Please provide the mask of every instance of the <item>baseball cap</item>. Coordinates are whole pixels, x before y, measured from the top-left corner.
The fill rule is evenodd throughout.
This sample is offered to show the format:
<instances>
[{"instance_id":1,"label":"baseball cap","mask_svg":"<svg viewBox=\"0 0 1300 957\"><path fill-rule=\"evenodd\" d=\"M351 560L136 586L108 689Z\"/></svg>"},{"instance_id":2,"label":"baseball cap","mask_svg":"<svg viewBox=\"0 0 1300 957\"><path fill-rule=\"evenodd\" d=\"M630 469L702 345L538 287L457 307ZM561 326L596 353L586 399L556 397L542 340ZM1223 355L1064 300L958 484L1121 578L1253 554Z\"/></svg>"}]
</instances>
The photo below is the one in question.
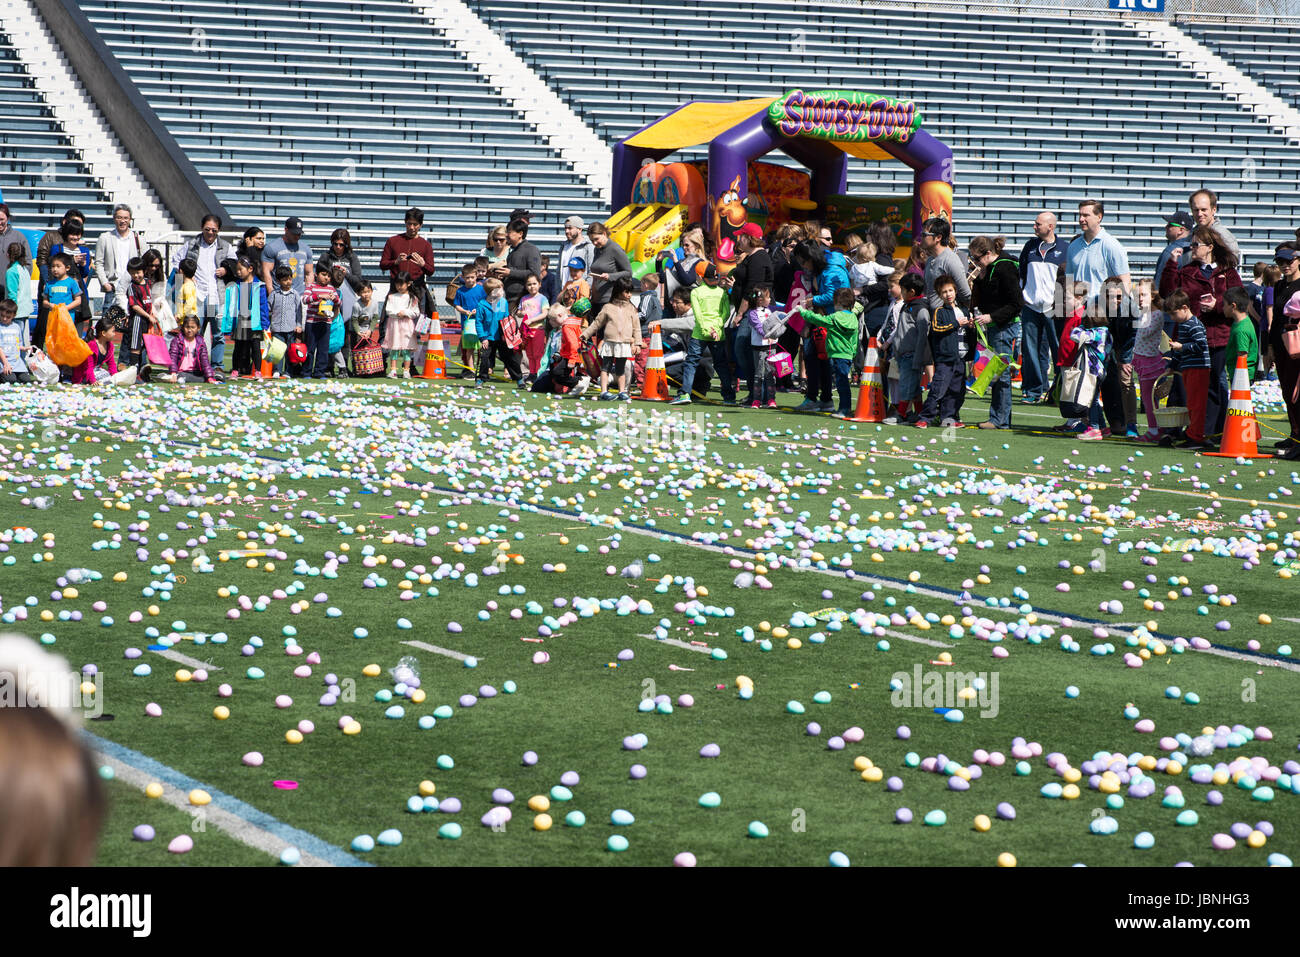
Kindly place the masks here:
<instances>
[{"instance_id":1,"label":"baseball cap","mask_svg":"<svg viewBox=\"0 0 1300 957\"><path fill-rule=\"evenodd\" d=\"M1175 225L1191 230L1194 226L1194 222L1188 213L1184 211L1178 211L1166 218L1166 225Z\"/></svg>"},{"instance_id":2,"label":"baseball cap","mask_svg":"<svg viewBox=\"0 0 1300 957\"><path fill-rule=\"evenodd\" d=\"M299 217L289 217L285 222L285 231L301 234L304 230L303 222Z\"/></svg>"},{"instance_id":3,"label":"baseball cap","mask_svg":"<svg viewBox=\"0 0 1300 957\"><path fill-rule=\"evenodd\" d=\"M586 270L586 261L579 257L572 257L567 264L567 268Z\"/></svg>"},{"instance_id":4,"label":"baseball cap","mask_svg":"<svg viewBox=\"0 0 1300 957\"><path fill-rule=\"evenodd\" d=\"M703 279L707 281L717 281L720 279L720 275L716 267L713 263L708 263L702 274L701 273Z\"/></svg>"},{"instance_id":5,"label":"baseball cap","mask_svg":"<svg viewBox=\"0 0 1300 957\"><path fill-rule=\"evenodd\" d=\"M572 226L581 230L585 228L585 222L582 217L575 215L571 215L565 219L564 226Z\"/></svg>"},{"instance_id":6,"label":"baseball cap","mask_svg":"<svg viewBox=\"0 0 1300 957\"><path fill-rule=\"evenodd\" d=\"M1277 261L1289 261L1297 258L1297 252L1291 248L1285 247L1279 247L1275 250L1274 259Z\"/></svg>"},{"instance_id":7,"label":"baseball cap","mask_svg":"<svg viewBox=\"0 0 1300 957\"><path fill-rule=\"evenodd\" d=\"M752 222L747 222L736 231L735 235L745 235L757 240L761 240L763 235L760 227L756 224Z\"/></svg>"}]
</instances>

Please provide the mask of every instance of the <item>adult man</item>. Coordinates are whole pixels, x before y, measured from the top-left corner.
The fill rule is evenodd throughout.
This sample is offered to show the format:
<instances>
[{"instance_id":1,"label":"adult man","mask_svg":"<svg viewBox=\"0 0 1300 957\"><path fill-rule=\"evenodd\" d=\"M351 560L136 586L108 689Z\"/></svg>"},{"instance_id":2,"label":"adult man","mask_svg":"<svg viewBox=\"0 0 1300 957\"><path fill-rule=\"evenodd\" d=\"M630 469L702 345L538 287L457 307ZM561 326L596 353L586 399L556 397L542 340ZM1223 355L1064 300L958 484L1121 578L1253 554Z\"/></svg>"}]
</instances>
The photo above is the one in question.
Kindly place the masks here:
<instances>
[{"instance_id":1,"label":"adult man","mask_svg":"<svg viewBox=\"0 0 1300 957\"><path fill-rule=\"evenodd\" d=\"M506 229L507 239L510 249L507 255L506 264L492 268L493 275L502 280L509 309L513 313L524 294L525 281L531 275L541 276L541 257L539 249L532 243L526 241L528 225L523 218L515 218L510 221Z\"/></svg>"},{"instance_id":2,"label":"adult man","mask_svg":"<svg viewBox=\"0 0 1300 957\"><path fill-rule=\"evenodd\" d=\"M589 265L595 260L595 250L585 232L586 225L582 217L575 215L567 217L564 224L565 242L561 248L559 257L556 261L560 270L561 286L567 277L567 265L573 258L579 258Z\"/></svg>"},{"instance_id":3,"label":"adult man","mask_svg":"<svg viewBox=\"0 0 1300 957\"><path fill-rule=\"evenodd\" d=\"M195 266L194 281L197 293L201 333L211 327L210 359L214 368L220 369L224 358L225 338L220 329L220 315L224 298L224 281L234 281L234 275L227 277L222 263L234 257L231 244L219 236L222 221L217 215L209 213L202 219L200 235L190 239L177 250L170 265L174 271L183 260L190 260Z\"/></svg>"},{"instance_id":4,"label":"adult man","mask_svg":"<svg viewBox=\"0 0 1300 957\"><path fill-rule=\"evenodd\" d=\"M264 284L267 289L275 288L278 284L274 282L273 273L277 266L286 265L294 272L292 289L301 295L305 292L306 286L315 282L315 260L310 246L301 239L304 228L302 220L297 217L289 217L285 222L283 236L267 243L262 252L261 271Z\"/></svg>"},{"instance_id":5,"label":"adult man","mask_svg":"<svg viewBox=\"0 0 1300 957\"><path fill-rule=\"evenodd\" d=\"M115 228L102 234L97 241L94 260L95 272L104 296L104 307L114 303L126 310L130 281L126 265L130 260L138 257L150 248L131 227L133 215L130 207L124 204L114 206L113 215Z\"/></svg>"},{"instance_id":6,"label":"adult man","mask_svg":"<svg viewBox=\"0 0 1300 957\"><path fill-rule=\"evenodd\" d=\"M1189 198L1189 205L1196 227L1207 226L1215 230L1224 244L1240 262L1241 254L1238 242L1221 222L1217 214L1218 202L1217 194L1208 189L1203 188L1194 192Z\"/></svg>"},{"instance_id":7,"label":"adult man","mask_svg":"<svg viewBox=\"0 0 1300 957\"><path fill-rule=\"evenodd\" d=\"M921 238L922 247L927 255L924 272L925 292L931 311L937 309L944 303L935 290L935 282L941 275L952 276L957 292L957 304L964 310L968 310L971 302L971 293L967 273L957 252L947 245L951 232L951 224L943 217L934 217L924 222Z\"/></svg>"},{"instance_id":8,"label":"adult man","mask_svg":"<svg viewBox=\"0 0 1300 957\"><path fill-rule=\"evenodd\" d=\"M74 208L66 211L61 220L59 227L49 230L45 233L38 244L35 259L43 278L48 275L49 257L51 248L55 245L63 242L62 229L74 222L80 224L84 228L85 217L83 212Z\"/></svg>"},{"instance_id":9,"label":"adult man","mask_svg":"<svg viewBox=\"0 0 1300 957\"><path fill-rule=\"evenodd\" d=\"M1019 258L1019 276L1025 305L1021 313L1022 333L1022 404L1034 404L1044 401L1049 385L1050 370L1054 367L1059 336L1054 320L1064 311L1057 302L1058 292L1057 275L1066 258L1066 243L1056 237L1057 217L1053 212L1044 210L1036 217L1033 227L1034 237L1025 243Z\"/></svg>"},{"instance_id":10,"label":"adult man","mask_svg":"<svg viewBox=\"0 0 1300 957\"><path fill-rule=\"evenodd\" d=\"M1158 289L1165 269L1171 259L1176 263L1176 267L1182 265L1181 259L1188 247L1193 221L1190 215L1178 210L1166 220L1166 237L1168 244L1158 258L1154 275L1154 282Z\"/></svg>"},{"instance_id":11,"label":"adult man","mask_svg":"<svg viewBox=\"0 0 1300 957\"><path fill-rule=\"evenodd\" d=\"M16 243L22 247L24 251L23 263L30 265L31 257L30 247L25 235L10 225L10 210L7 204L0 203L0 276L4 275L11 263L8 254L9 246Z\"/></svg>"},{"instance_id":12,"label":"adult man","mask_svg":"<svg viewBox=\"0 0 1300 957\"><path fill-rule=\"evenodd\" d=\"M1087 282L1089 286L1089 298L1093 299L1099 294L1104 281L1111 276L1120 277L1126 293L1131 292L1131 279L1127 255L1122 245L1102 227L1101 222L1104 215L1104 207L1101 201L1087 199L1078 204L1078 224L1081 234L1073 239L1067 248L1066 259L1066 280Z\"/></svg>"},{"instance_id":13,"label":"adult man","mask_svg":"<svg viewBox=\"0 0 1300 957\"><path fill-rule=\"evenodd\" d=\"M435 258L431 244L419 235L424 221L424 215L421 209L412 206L405 214L405 232L391 237L385 244L380 261L381 268L389 272L390 280L394 280L400 272L406 272L411 278L412 287L411 292L421 303L421 311L428 316L435 307L427 289L427 277L431 277L434 270Z\"/></svg>"}]
</instances>

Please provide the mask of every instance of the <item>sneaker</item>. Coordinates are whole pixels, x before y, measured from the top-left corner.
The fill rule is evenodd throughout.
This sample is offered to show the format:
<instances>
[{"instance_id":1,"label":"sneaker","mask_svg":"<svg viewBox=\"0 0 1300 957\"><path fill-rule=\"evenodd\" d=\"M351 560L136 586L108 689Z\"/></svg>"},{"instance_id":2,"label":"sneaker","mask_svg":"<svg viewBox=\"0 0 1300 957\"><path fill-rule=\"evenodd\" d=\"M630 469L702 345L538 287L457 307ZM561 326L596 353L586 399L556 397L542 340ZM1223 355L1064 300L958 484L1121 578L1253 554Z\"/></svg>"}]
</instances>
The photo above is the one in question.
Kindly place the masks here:
<instances>
[{"instance_id":1,"label":"sneaker","mask_svg":"<svg viewBox=\"0 0 1300 957\"><path fill-rule=\"evenodd\" d=\"M1300 444L1295 444L1277 456L1279 458L1290 461L1294 461L1300 459Z\"/></svg>"},{"instance_id":2,"label":"sneaker","mask_svg":"<svg viewBox=\"0 0 1300 957\"><path fill-rule=\"evenodd\" d=\"M811 400L806 400L794 408L794 411L801 412L811 412L820 411L820 404Z\"/></svg>"},{"instance_id":3,"label":"sneaker","mask_svg":"<svg viewBox=\"0 0 1300 957\"><path fill-rule=\"evenodd\" d=\"M900 421L897 415L891 415L886 417L882 420L882 424L893 425L898 425Z\"/></svg>"},{"instance_id":4,"label":"sneaker","mask_svg":"<svg viewBox=\"0 0 1300 957\"><path fill-rule=\"evenodd\" d=\"M762 407L762 404L756 400L749 403L748 404L750 408L754 409L758 409Z\"/></svg>"},{"instance_id":5,"label":"sneaker","mask_svg":"<svg viewBox=\"0 0 1300 957\"><path fill-rule=\"evenodd\" d=\"M979 429L989 429L1006 430L1010 428L1010 425L1005 426L999 425L991 421L986 420L977 424Z\"/></svg>"},{"instance_id":6,"label":"sneaker","mask_svg":"<svg viewBox=\"0 0 1300 957\"><path fill-rule=\"evenodd\" d=\"M941 422L940 426L943 428L963 428L967 426L959 420L953 419L946 419Z\"/></svg>"},{"instance_id":7,"label":"sneaker","mask_svg":"<svg viewBox=\"0 0 1300 957\"><path fill-rule=\"evenodd\" d=\"M570 393L575 397L579 397L585 394L591 383L590 376L583 375L577 382Z\"/></svg>"},{"instance_id":8,"label":"sneaker","mask_svg":"<svg viewBox=\"0 0 1300 957\"><path fill-rule=\"evenodd\" d=\"M923 419L918 419L913 423L914 427L921 428L928 428L930 424L927 420Z\"/></svg>"},{"instance_id":9,"label":"sneaker","mask_svg":"<svg viewBox=\"0 0 1300 957\"><path fill-rule=\"evenodd\" d=\"M395 379L398 377L396 371L389 371L385 377L389 379Z\"/></svg>"},{"instance_id":10,"label":"sneaker","mask_svg":"<svg viewBox=\"0 0 1300 957\"><path fill-rule=\"evenodd\" d=\"M1095 428L1089 428L1078 435L1078 438L1083 441L1101 441L1103 438L1102 430Z\"/></svg>"},{"instance_id":11,"label":"sneaker","mask_svg":"<svg viewBox=\"0 0 1300 957\"><path fill-rule=\"evenodd\" d=\"M237 380L240 378L240 374L238 372L232 371L228 377L232 380Z\"/></svg>"},{"instance_id":12,"label":"sneaker","mask_svg":"<svg viewBox=\"0 0 1300 957\"><path fill-rule=\"evenodd\" d=\"M1082 420L1074 419L1057 426L1052 426L1052 431L1068 433L1081 433L1089 427Z\"/></svg>"},{"instance_id":13,"label":"sneaker","mask_svg":"<svg viewBox=\"0 0 1300 957\"><path fill-rule=\"evenodd\" d=\"M1024 396L1019 400L1020 404L1029 405L1035 405L1042 404L1043 400L1043 396Z\"/></svg>"},{"instance_id":14,"label":"sneaker","mask_svg":"<svg viewBox=\"0 0 1300 957\"><path fill-rule=\"evenodd\" d=\"M409 368L404 370L402 374L402 378L408 380L412 378Z\"/></svg>"},{"instance_id":15,"label":"sneaker","mask_svg":"<svg viewBox=\"0 0 1300 957\"><path fill-rule=\"evenodd\" d=\"M1137 437L1136 440L1141 443L1152 444L1158 444L1162 438L1158 432L1147 432Z\"/></svg>"},{"instance_id":16,"label":"sneaker","mask_svg":"<svg viewBox=\"0 0 1300 957\"><path fill-rule=\"evenodd\" d=\"M723 404L726 407L737 407L741 404L734 398L729 399L724 399Z\"/></svg>"},{"instance_id":17,"label":"sneaker","mask_svg":"<svg viewBox=\"0 0 1300 957\"><path fill-rule=\"evenodd\" d=\"M1163 448L1170 448L1174 447L1175 441L1175 437L1172 435L1163 435L1158 441L1158 445Z\"/></svg>"},{"instance_id":18,"label":"sneaker","mask_svg":"<svg viewBox=\"0 0 1300 957\"><path fill-rule=\"evenodd\" d=\"M1112 433L1111 429L1107 427L1103 427L1099 430L1104 438L1111 437Z\"/></svg>"},{"instance_id":19,"label":"sneaker","mask_svg":"<svg viewBox=\"0 0 1300 957\"><path fill-rule=\"evenodd\" d=\"M600 401L612 401L616 398L615 393L607 391L603 391L596 397Z\"/></svg>"},{"instance_id":20,"label":"sneaker","mask_svg":"<svg viewBox=\"0 0 1300 957\"><path fill-rule=\"evenodd\" d=\"M255 371L251 373L250 377L254 379L259 379L263 378L260 371Z\"/></svg>"},{"instance_id":21,"label":"sneaker","mask_svg":"<svg viewBox=\"0 0 1300 957\"><path fill-rule=\"evenodd\" d=\"M836 410L835 403L827 401L820 404L817 411L824 413L834 413Z\"/></svg>"},{"instance_id":22,"label":"sneaker","mask_svg":"<svg viewBox=\"0 0 1300 957\"><path fill-rule=\"evenodd\" d=\"M853 416L853 412L846 410L840 410L833 414L837 418L847 420L851 419Z\"/></svg>"},{"instance_id":23,"label":"sneaker","mask_svg":"<svg viewBox=\"0 0 1300 957\"><path fill-rule=\"evenodd\" d=\"M755 400L753 394L750 394L739 400L739 405L745 406L749 406L753 404Z\"/></svg>"},{"instance_id":24,"label":"sneaker","mask_svg":"<svg viewBox=\"0 0 1300 957\"><path fill-rule=\"evenodd\" d=\"M1125 431L1124 438L1136 439L1140 436L1135 426L1131 426Z\"/></svg>"},{"instance_id":25,"label":"sneaker","mask_svg":"<svg viewBox=\"0 0 1300 957\"><path fill-rule=\"evenodd\" d=\"M680 405L691 404L692 400L690 395L683 393L670 400L669 405Z\"/></svg>"},{"instance_id":26,"label":"sneaker","mask_svg":"<svg viewBox=\"0 0 1300 957\"><path fill-rule=\"evenodd\" d=\"M1296 438L1289 436L1273 444L1273 448L1281 451L1285 451L1300 445Z\"/></svg>"},{"instance_id":27,"label":"sneaker","mask_svg":"<svg viewBox=\"0 0 1300 957\"><path fill-rule=\"evenodd\" d=\"M628 402L631 400L630 393L626 391L618 393L615 397L617 401Z\"/></svg>"},{"instance_id":28,"label":"sneaker","mask_svg":"<svg viewBox=\"0 0 1300 957\"><path fill-rule=\"evenodd\" d=\"M471 387L476 388L482 388L485 384L484 380L476 379L471 383ZM391 378L395 378L395 376L390 376Z\"/></svg>"},{"instance_id":29,"label":"sneaker","mask_svg":"<svg viewBox=\"0 0 1300 957\"><path fill-rule=\"evenodd\" d=\"M777 409L778 407L776 400L772 399L767 402L765 408L770 409Z\"/></svg>"}]
</instances>

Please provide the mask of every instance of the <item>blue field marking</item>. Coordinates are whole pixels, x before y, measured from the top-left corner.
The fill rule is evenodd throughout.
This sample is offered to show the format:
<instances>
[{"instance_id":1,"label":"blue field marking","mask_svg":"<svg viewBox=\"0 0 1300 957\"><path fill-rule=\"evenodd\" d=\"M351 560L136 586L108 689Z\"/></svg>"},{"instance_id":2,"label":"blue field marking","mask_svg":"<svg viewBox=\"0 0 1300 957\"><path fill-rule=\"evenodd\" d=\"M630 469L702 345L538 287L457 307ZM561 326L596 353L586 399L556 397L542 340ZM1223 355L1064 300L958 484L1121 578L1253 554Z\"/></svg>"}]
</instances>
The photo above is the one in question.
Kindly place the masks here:
<instances>
[{"instance_id":1,"label":"blue field marking","mask_svg":"<svg viewBox=\"0 0 1300 957\"><path fill-rule=\"evenodd\" d=\"M141 753L83 730L82 736L89 747L148 774L184 792L201 789L212 795L212 805L260 829L272 834L297 848L334 866L347 867L373 867L371 863L358 859L341 848L334 846L311 834L286 824L232 796L212 788Z\"/></svg>"}]
</instances>

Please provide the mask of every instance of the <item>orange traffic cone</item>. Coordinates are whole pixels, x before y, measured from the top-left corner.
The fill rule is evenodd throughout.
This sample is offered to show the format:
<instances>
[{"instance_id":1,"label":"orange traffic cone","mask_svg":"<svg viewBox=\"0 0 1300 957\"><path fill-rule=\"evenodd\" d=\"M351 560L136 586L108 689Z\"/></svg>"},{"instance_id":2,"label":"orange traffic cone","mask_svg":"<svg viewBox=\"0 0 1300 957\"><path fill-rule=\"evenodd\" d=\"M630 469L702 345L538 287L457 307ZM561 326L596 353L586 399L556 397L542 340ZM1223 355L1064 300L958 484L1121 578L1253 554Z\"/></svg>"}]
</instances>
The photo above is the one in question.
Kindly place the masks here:
<instances>
[{"instance_id":1,"label":"orange traffic cone","mask_svg":"<svg viewBox=\"0 0 1300 957\"><path fill-rule=\"evenodd\" d=\"M651 335L649 349L649 354L644 372L644 380L641 392L637 398L641 400L664 402L669 400L666 370L662 346L661 327L659 322L651 324Z\"/></svg>"},{"instance_id":2,"label":"orange traffic cone","mask_svg":"<svg viewBox=\"0 0 1300 957\"><path fill-rule=\"evenodd\" d=\"M879 354L876 337L872 336L869 341L861 376L861 384L856 412L850 421L869 422L883 422L885 415L885 398L881 371L879 367Z\"/></svg>"},{"instance_id":3,"label":"orange traffic cone","mask_svg":"<svg viewBox=\"0 0 1300 957\"><path fill-rule=\"evenodd\" d=\"M1271 454L1259 454L1257 445L1260 435L1260 429L1254 414L1246 354L1238 354L1236 367L1233 377L1220 451L1205 454L1217 457L1272 458Z\"/></svg>"},{"instance_id":4,"label":"orange traffic cone","mask_svg":"<svg viewBox=\"0 0 1300 957\"><path fill-rule=\"evenodd\" d=\"M430 330L426 346L426 356L421 377L427 380L438 379L446 379L446 360L442 345L440 321L437 317L432 317Z\"/></svg>"}]
</instances>

